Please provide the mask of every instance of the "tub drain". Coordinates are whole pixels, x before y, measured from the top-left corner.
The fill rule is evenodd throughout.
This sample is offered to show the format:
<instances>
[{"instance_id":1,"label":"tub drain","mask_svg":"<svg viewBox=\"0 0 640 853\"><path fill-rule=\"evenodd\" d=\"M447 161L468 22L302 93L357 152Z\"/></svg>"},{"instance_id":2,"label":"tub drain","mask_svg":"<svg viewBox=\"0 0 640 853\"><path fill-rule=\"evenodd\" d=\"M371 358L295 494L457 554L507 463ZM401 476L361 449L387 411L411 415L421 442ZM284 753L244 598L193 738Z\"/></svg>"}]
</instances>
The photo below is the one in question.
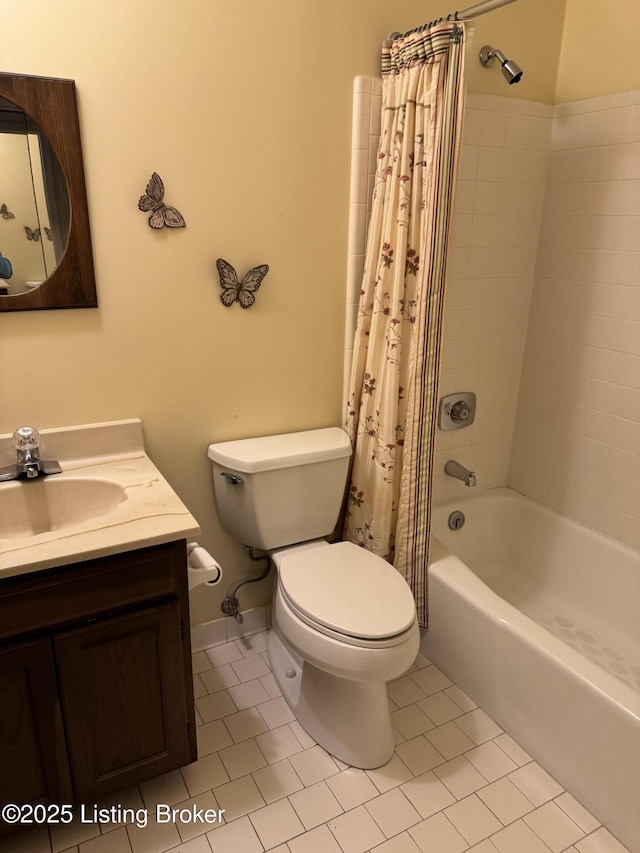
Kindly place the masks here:
<instances>
[{"instance_id":1,"label":"tub drain","mask_svg":"<svg viewBox=\"0 0 640 853\"><path fill-rule=\"evenodd\" d=\"M456 531L460 529L464 526L465 522L465 518L464 514L460 511L455 511L450 514L448 521L448 525L450 529Z\"/></svg>"}]
</instances>

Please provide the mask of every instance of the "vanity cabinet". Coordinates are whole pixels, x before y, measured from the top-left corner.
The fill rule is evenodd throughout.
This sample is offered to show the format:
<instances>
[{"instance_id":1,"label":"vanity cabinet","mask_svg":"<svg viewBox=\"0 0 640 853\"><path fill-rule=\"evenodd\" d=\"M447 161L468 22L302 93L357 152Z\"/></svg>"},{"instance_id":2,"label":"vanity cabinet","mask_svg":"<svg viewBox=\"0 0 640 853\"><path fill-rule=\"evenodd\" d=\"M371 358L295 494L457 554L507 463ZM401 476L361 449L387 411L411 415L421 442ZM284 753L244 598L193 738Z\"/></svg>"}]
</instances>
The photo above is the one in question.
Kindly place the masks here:
<instances>
[{"instance_id":1,"label":"vanity cabinet","mask_svg":"<svg viewBox=\"0 0 640 853\"><path fill-rule=\"evenodd\" d=\"M186 544L184 540L86 562L0 580L0 803L90 802L196 760L196 751L186 572Z\"/></svg>"}]
</instances>

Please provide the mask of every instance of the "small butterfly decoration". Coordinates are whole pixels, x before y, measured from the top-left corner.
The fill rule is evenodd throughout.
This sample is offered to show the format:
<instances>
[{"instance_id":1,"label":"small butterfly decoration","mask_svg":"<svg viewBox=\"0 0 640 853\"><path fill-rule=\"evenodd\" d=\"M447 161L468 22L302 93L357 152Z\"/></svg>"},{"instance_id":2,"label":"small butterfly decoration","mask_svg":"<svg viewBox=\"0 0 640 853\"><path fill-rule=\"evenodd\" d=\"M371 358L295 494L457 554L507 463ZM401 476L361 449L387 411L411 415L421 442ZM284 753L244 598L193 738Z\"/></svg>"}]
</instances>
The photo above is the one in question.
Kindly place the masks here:
<instances>
[{"instance_id":1,"label":"small butterfly decoration","mask_svg":"<svg viewBox=\"0 0 640 853\"><path fill-rule=\"evenodd\" d=\"M41 228L32 229L28 226L24 226L26 235L28 240L37 242L40 241L41 235ZM49 228L45 226L44 231L46 236L49 241L53 240L52 232Z\"/></svg>"},{"instance_id":2,"label":"small butterfly decoration","mask_svg":"<svg viewBox=\"0 0 640 853\"><path fill-rule=\"evenodd\" d=\"M269 270L269 265L263 264L252 268L240 282L233 266L223 259L217 259L216 264L220 278L220 284L223 290L220 296L223 305L230 307L236 300L244 310L250 307L255 303L256 294Z\"/></svg>"},{"instance_id":3,"label":"small butterfly decoration","mask_svg":"<svg viewBox=\"0 0 640 853\"><path fill-rule=\"evenodd\" d=\"M158 230L164 227L174 228L185 227L186 223L180 212L175 208L165 204L164 199L165 188L162 180L158 174L154 172L146 188L146 193L138 200L138 208L144 212L152 211L149 221L150 228Z\"/></svg>"},{"instance_id":4,"label":"small butterfly decoration","mask_svg":"<svg viewBox=\"0 0 640 853\"><path fill-rule=\"evenodd\" d=\"M10 220L15 218L15 215L8 210L6 203L3 203L0 207L0 216L5 220Z\"/></svg>"}]
</instances>

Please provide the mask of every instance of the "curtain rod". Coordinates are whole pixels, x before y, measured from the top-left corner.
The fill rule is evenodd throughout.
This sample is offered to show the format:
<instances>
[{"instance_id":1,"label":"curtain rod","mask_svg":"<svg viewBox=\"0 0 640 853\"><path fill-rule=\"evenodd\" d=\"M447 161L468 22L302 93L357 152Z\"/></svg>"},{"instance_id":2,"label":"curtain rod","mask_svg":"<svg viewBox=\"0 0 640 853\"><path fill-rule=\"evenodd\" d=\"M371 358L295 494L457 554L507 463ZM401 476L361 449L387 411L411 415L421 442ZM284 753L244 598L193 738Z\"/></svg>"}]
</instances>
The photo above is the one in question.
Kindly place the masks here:
<instances>
[{"instance_id":1,"label":"curtain rod","mask_svg":"<svg viewBox=\"0 0 640 853\"><path fill-rule=\"evenodd\" d=\"M444 18L439 19L437 23L445 21L462 22L472 20L476 17L507 5L517 0L484 0L466 9L452 13ZM431 22L431 24L427 24L409 31L406 35L424 30L437 22ZM389 39L392 40L403 36L398 32L390 33Z\"/></svg>"},{"instance_id":2,"label":"curtain rod","mask_svg":"<svg viewBox=\"0 0 640 853\"><path fill-rule=\"evenodd\" d=\"M471 20L476 17L492 11L516 1L514 0L485 0L464 10L455 12L448 16L449 20L462 21Z\"/></svg>"}]
</instances>

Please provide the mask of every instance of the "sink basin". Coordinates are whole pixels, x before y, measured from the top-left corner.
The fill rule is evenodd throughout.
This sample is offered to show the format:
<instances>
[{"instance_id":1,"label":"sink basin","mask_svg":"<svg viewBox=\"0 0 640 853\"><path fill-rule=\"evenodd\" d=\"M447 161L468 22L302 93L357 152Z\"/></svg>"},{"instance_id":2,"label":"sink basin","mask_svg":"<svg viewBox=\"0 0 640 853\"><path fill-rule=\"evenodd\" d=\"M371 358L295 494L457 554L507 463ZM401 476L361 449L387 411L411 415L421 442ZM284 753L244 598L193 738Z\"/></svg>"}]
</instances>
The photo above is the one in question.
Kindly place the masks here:
<instances>
[{"instance_id":1,"label":"sink basin","mask_svg":"<svg viewBox=\"0 0 640 853\"><path fill-rule=\"evenodd\" d=\"M111 512L127 498L124 487L111 481L91 478L61 478L53 475L35 480L17 480L0 484L0 539L25 538L52 531L73 527Z\"/></svg>"}]
</instances>

